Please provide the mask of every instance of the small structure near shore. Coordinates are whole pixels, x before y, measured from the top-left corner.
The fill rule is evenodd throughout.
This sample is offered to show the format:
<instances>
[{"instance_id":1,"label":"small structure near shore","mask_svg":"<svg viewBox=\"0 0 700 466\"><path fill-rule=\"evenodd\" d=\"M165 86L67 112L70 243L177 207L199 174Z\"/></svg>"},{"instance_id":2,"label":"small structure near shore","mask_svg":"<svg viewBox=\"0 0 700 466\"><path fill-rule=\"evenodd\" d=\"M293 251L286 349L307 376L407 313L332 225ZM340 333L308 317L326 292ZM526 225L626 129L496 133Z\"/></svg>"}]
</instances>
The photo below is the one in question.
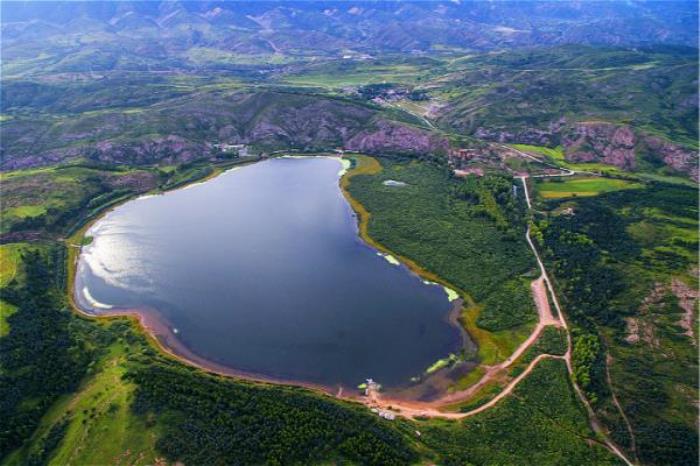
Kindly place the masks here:
<instances>
[{"instance_id":1,"label":"small structure near shore","mask_svg":"<svg viewBox=\"0 0 700 466\"><path fill-rule=\"evenodd\" d=\"M224 153L233 153L238 155L238 157L253 157L257 155L249 151L249 147L244 144L231 144L222 143L218 144L213 144L213 147L220 150Z\"/></svg>"},{"instance_id":2,"label":"small structure near shore","mask_svg":"<svg viewBox=\"0 0 700 466\"><path fill-rule=\"evenodd\" d=\"M388 420L393 420L396 418L396 414L394 412L387 410L375 408L372 408L371 411L381 417Z\"/></svg>"},{"instance_id":3,"label":"small structure near shore","mask_svg":"<svg viewBox=\"0 0 700 466\"><path fill-rule=\"evenodd\" d=\"M371 396L375 393L379 392L382 386L371 378L367 378L365 383L362 384L357 388L364 389L365 396Z\"/></svg>"}]
</instances>

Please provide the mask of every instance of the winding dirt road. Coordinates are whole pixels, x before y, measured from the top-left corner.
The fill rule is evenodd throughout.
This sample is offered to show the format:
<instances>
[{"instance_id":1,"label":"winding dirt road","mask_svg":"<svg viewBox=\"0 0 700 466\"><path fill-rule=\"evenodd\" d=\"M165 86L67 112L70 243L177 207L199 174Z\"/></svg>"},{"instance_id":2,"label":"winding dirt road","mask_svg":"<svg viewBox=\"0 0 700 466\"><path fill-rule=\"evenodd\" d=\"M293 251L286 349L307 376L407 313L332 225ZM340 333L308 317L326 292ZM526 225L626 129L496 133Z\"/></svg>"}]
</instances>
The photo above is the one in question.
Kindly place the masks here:
<instances>
[{"instance_id":1,"label":"winding dirt road","mask_svg":"<svg viewBox=\"0 0 700 466\"><path fill-rule=\"evenodd\" d=\"M489 366L482 366L486 371L478 382L465 389L444 395L437 399L429 402L408 401L383 396L377 392L372 392L363 401L367 405L377 409L392 410L405 417L439 417L451 419L458 419L470 416L488 409L510 393L520 381L532 371L539 361L545 358L565 359L561 356L545 354L540 355L529 364L525 371L515 378L495 397L487 403L466 413L452 413L439 410L445 406L468 400L482 388L491 382L505 376L510 366L518 360L536 341L546 326L566 327L564 321L553 315L548 297L548 290L554 297L554 302L557 309L557 315L561 316L559 306L548 279L545 268L530 237L530 231L529 226L526 232L527 241L537 260L542 275L531 283L532 294L538 313L538 322L531 333L506 360L497 365ZM532 208L525 177L520 177L523 183L528 209Z\"/></svg>"},{"instance_id":2,"label":"winding dirt road","mask_svg":"<svg viewBox=\"0 0 700 466\"><path fill-rule=\"evenodd\" d=\"M518 384L529 375L539 362L545 359L564 359L574 391L585 407L593 431L601 437L606 448L629 466L634 465L617 446L609 438L608 434L599 422L587 398L575 379L572 360L572 338L558 299L543 262L530 236L530 226L526 231L526 240L534 255L541 273L540 277L532 282L531 287L539 318L537 325L529 337L503 362L495 366L488 366L484 375L477 383L466 389L446 395L430 402L413 402L382 397L380 393L373 391L361 401L372 409L385 410L398 415L410 418L423 417L434 417L448 419L463 419L480 413L494 406L513 391ZM470 411L462 413L440 411L447 405L467 400L481 388L505 372L536 341L543 329L549 325L558 326L567 330L567 350L564 356L541 354L534 359L523 372L509 382L507 386L496 396L488 402ZM522 183L528 210L533 210L527 183L527 176L520 177ZM556 310L557 318L551 313L550 298ZM542 176L569 176L576 173L570 170L565 174Z\"/></svg>"},{"instance_id":3,"label":"winding dirt road","mask_svg":"<svg viewBox=\"0 0 700 466\"><path fill-rule=\"evenodd\" d=\"M636 462L639 463L636 444L636 438L635 433L629 420L620 403L619 402L615 392L610 374L610 366L614 360L609 353L606 357L606 379L610 389L613 403L616 407L621 415L630 436L630 449L635 458Z\"/></svg>"},{"instance_id":4,"label":"winding dirt road","mask_svg":"<svg viewBox=\"0 0 700 466\"><path fill-rule=\"evenodd\" d=\"M541 277L546 285L548 292L555 307L561 323L566 330L568 348L564 358L572 385L577 395L583 404L587 412L592 429L604 439L604 443L606 447L626 464L632 466L633 464L625 455L609 438L607 433L598 420L587 398L574 377L574 372L572 358L572 351L573 345L571 333L569 330L565 317L562 312L560 304L550 279L547 274L545 267L535 246L530 237L530 228L528 227L526 238L536 258L542 274ZM527 184L527 176L520 177L525 193L528 209L532 211L532 207ZM623 411L618 403L618 410Z\"/></svg>"},{"instance_id":5,"label":"winding dirt road","mask_svg":"<svg viewBox=\"0 0 700 466\"><path fill-rule=\"evenodd\" d=\"M565 357L548 354L540 354L531 362L524 371L512 380L509 383L499 394L486 403L467 412L448 412L442 411L434 404L437 402L425 402L427 403L399 400L393 400L381 397L378 393L373 392L364 400L364 404L372 408L387 410L408 418L433 417L448 419L463 419L480 413L494 406L504 398L510 394L521 381L529 375L539 362L545 359L562 359ZM443 398L437 401L441 406ZM481 380L487 379L485 375Z\"/></svg>"}]
</instances>

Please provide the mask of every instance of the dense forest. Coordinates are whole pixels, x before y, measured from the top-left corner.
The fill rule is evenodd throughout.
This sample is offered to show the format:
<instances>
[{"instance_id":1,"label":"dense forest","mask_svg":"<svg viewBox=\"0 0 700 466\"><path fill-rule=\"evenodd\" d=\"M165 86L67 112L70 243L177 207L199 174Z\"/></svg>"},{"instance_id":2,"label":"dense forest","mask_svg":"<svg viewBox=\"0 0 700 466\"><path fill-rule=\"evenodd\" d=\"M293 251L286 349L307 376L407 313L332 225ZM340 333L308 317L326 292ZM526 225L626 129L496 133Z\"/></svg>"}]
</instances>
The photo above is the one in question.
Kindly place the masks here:
<instances>
[{"instance_id":1,"label":"dense forest","mask_svg":"<svg viewBox=\"0 0 700 466\"><path fill-rule=\"evenodd\" d=\"M613 386L631 424L635 444L634 452L644 464L694 464L698 454L695 414L680 406L689 401L688 395L697 385L697 355L679 324L683 310L668 286L672 277L692 277L691 270L697 263L697 189L654 182L642 191L620 191L577 200L549 201L544 205L551 211L560 213L540 218L537 223L546 260L550 265L573 329L575 377L610 428L615 439L632 450L633 441L617 410L611 407L611 389L606 372L611 369L619 381ZM637 322L646 330L638 344L630 335L629 322ZM606 353L614 362L606 361ZM563 208L571 209L562 215Z\"/></svg>"},{"instance_id":2,"label":"dense forest","mask_svg":"<svg viewBox=\"0 0 700 466\"><path fill-rule=\"evenodd\" d=\"M84 323L72 317L69 310L65 308L61 284L56 282L57 270L63 270L62 256L59 247L28 251L23 256L23 282L12 282L1 290L1 299L17 307L17 311L7 319L12 331L0 340L0 352L2 356L2 371L0 375L0 416L4 420L0 435L0 455L5 455L20 445L36 428L43 413L59 395L75 389L85 374L94 352L79 335L90 330Z\"/></svg>"},{"instance_id":3,"label":"dense forest","mask_svg":"<svg viewBox=\"0 0 700 466\"><path fill-rule=\"evenodd\" d=\"M480 451L452 447L450 437L464 435L459 424L442 426L442 421L425 425L404 420L386 421L364 408L301 389L245 382L207 374L161 355L130 320L90 321L73 313L67 305L65 292L68 261L67 246L50 240L20 250L13 279L2 288L2 301L18 309L7 318L8 334L2 337L2 418L2 454L8 464L43 464L51 461L92 461L131 448L141 461L163 459L191 464L305 464L332 461L368 464L410 464L426 458L445 464L461 464L465 461L505 461L498 436L490 432L499 416L511 417L514 406L504 405L502 413L479 416L463 425L482 425L488 429L476 435L484 446ZM441 163L386 159L381 176L372 180L370 188L384 190L373 194L372 206L379 212L372 227L381 229L388 219L381 216L411 202L417 210L414 219L436 210L430 205L439 191L438 213L459 221L457 228L439 217L425 216L425 233L449 239L454 244L485 252L492 247L515 258L508 283L513 302L524 296L524 279L519 276L533 269L531 259L520 240L512 236L513 231L523 232L524 220L502 229L498 220L523 213L522 201L513 196L512 180L501 176L466 181L452 178ZM586 463L610 458L605 451L588 447L583 439L571 437L564 429L549 427L551 433L566 439L575 462ZM484 314L483 326L511 330L532 321L534 311L526 308L502 320L496 312ZM91 208L104 208L124 194L114 189L96 193L74 205L82 205L78 220ZM503 292L492 279L473 269L454 275L462 286L493 282L493 293ZM158 176L162 183L188 178L200 168L194 165ZM570 422L586 425L580 406L563 414ZM486 253L480 264L495 271L498 258ZM399 188L385 186L380 180L392 177L409 183ZM530 425L538 431L551 424L549 413ZM549 443L540 458L556 459L556 444ZM490 234L467 238L459 228L472 228L475 233L485 228ZM65 224L55 223L57 231L73 231L75 219L67 218ZM556 336L543 340L544 348L556 351ZM525 438L540 435L519 429L512 434ZM91 176L106 177L110 173L90 168ZM432 264L451 263L438 254ZM514 454L529 454L525 443ZM523 396L531 396L532 386L522 388ZM404 188L407 199L396 197ZM567 394L572 396L567 385L560 386Z\"/></svg>"}]
</instances>

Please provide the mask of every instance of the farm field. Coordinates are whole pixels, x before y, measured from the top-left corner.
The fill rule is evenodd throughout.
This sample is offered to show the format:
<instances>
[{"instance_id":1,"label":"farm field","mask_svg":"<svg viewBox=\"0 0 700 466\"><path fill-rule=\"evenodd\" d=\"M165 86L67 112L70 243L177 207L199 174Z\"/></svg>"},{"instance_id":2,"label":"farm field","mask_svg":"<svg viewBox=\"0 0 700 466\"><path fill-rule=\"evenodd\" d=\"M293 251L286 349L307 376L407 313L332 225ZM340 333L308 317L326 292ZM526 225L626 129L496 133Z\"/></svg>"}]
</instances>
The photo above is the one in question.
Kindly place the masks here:
<instances>
[{"instance_id":1,"label":"farm field","mask_svg":"<svg viewBox=\"0 0 700 466\"><path fill-rule=\"evenodd\" d=\"M642 186L638 183L618 179L602 178L576 177L572 178L560 179L556 181L545 181L537 183L537 192L544 198L549 199L592 196L596 196L603 193L626 189L637 189Z\"/></svg>"}]
</instances>

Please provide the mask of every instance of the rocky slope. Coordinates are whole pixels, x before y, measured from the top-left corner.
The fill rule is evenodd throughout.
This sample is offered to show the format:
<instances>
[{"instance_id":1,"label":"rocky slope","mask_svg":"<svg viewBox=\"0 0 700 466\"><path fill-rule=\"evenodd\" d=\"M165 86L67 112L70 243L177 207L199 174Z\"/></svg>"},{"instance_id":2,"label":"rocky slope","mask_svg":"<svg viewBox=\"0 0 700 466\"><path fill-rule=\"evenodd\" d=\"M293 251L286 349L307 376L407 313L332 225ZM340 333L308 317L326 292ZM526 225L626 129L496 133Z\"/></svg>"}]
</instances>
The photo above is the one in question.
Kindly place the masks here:
<instances>
[{"instance_id":1,"label":"rocky slope","mask_svg":"<svg viewBox=\"0 0 700 466\"><path fill-rule=\"evenodd\" d=\"M435 133L379 119L374 128L357 133L345 142L344 147L349 150L373 154L392 153L406 153L418 155L425 154L446 154L451 146L447 139Z\"/></svg>"},{"instance_id":2,"label":"rocky slope","mask_svg":"<svg viewBox=\"0 0 700 466\"><path fill-rule=\"evenodd\" d=\"M449 146L448 141L438 134L391 118L380 109L354 102L312 95L265 91L245 92L204 93L173 99L143 108L137 112L126 112L120 109L64 115L59 118L41 119L37 116L13 119L4 123L0 130L3 141L0 168L7 170L53 164L79 158L85 158L104 163L139 165L144 164L186 162L198 158L217 156L218 144L243 144L251 146L255 154L283 149L314 150L330 150L338 147L378 154L412 154L445 153Z\"/></svg>"},{"instance_id":3,"label":"rocky slope","mask_svg":"<svg viewBox=\"0 0 700 466\"><path fill-rule=\"evenodd\" d=\"M560 144L563 148L566 160L573 162L597 162L632 171L643 168L665 167L673 172L687 175L698 181L698 152L628 126L601 121L569 123L563 118L549 124L548 129L525 129L519 132L493 130L481 128L476 132L476 136L489 140L510 143L519 143L553 147Z\"/></svg>"},{"instance_id":4,"label":"rocky slope","mask_svg":"<svg viewBox=\"0 0 700 466\"><path fill-rule=\"evenodd\" d=\"M629 48L564 46L560 47L520 50L472 56L452 64L450 79L439 82L439 89L428 91L438 100L444 95L446 104L436 117L441 127L491 141L513 142L553 147L563 146L570 160L603 162L630 170L663 168L692 175L698 171L694 168L698 134L698 49L653 46Z\"/></svg>"},{"instance_id":5,"label":"rocky slope","mask_svg":"<svg viewBox=\"0 0 700 466\"><path fill-rule=\"evenodd\" d=\"M626 126L602 122L582 122L576 124L563 135L562 142L567 160L575 162L599 162L616 166L623 169L632 170L639 168L640 164L663 165L677 172L688 174L694 179L698 180L698 156L697 152L666 141L659 137L649 135Z\"/></svg>"}]
</instances>

